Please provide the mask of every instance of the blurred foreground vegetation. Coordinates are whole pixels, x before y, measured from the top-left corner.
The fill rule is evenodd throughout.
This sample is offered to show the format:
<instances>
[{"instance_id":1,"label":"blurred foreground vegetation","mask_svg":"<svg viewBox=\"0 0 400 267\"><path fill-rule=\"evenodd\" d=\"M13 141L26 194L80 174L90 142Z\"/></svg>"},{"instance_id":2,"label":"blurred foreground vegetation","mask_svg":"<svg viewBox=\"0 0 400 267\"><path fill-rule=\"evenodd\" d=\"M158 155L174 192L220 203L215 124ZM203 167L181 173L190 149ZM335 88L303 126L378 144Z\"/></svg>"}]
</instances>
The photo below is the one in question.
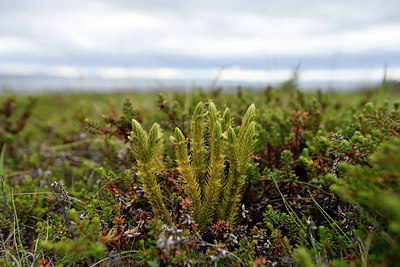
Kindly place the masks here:
<instances>
[{"instance_id":1,"label":"blurred foreground vegetation","mask_svg":"<svg viewBox=\"0 0 400 267\"><path fill-rule=\"evenodd\" d=\"M397 266L400 259L400 86L395 83L384 83L380 89L348 93L303 93L290 84L257 92L240 88L236 92L224 93L220 90L206 91L198 89L191 93L172 92L163 94L127 93L103 94L65 94L26 96L0 96L0 232L0 266L207 266L212 265L263 266ZM246 169L235 220L217 220L213 213L200 228L193 215L195 211L187 191L186 181L176 163L176 151L169 137L175 135L177 126L186 138L191 136L191 119L198 102L203 101L205 117L211 112L210 99L220 112L217 117L223 126L223 110L229 107L233 132L239 133L241 123L248 107L254 103L256 108L255 125L257 140L250 164ZM163 135L154 176L160 188L169 223L165 224L155 216L144 188L137 156L131 145L132 118L148 132L155 121ZM210 155L210 127L208 123L203 132L205 165ZM231 157L229 152L221 159L227 173ZM222 126L222 140L228 136Z\"/></svg>"}]
</instances>

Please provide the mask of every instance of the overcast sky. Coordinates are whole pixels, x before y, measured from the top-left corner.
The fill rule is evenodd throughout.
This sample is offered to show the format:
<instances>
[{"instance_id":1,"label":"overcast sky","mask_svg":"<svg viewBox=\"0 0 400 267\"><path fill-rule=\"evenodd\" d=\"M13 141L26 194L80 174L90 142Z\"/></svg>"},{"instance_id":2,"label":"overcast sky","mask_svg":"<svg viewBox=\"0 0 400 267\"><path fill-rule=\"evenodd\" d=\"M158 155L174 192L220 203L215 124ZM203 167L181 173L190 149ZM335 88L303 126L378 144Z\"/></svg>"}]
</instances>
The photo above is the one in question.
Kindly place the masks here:
<instances>
[{"instance_id":1,"label":"overcast sky","mask_svg":"<svg viewBox=\"0 0 400 267\"><path fill-rule=\"evenodd\" d=\"M66 1L54 0L31 1L27 0L0 0L0 70L54 67L72 70L76 68L86 69L105 68L180 68L193 69L216 68L223 66L236 66L253 69L282 69L293 68L298 64L305 68L382 68L386 63L389 67L400 67L400 0L394 0L300 0L263 0L216 0L186 1L181 0L157 1L115 0L111 1L70 0Z\"/></svg>"}]
</instances>

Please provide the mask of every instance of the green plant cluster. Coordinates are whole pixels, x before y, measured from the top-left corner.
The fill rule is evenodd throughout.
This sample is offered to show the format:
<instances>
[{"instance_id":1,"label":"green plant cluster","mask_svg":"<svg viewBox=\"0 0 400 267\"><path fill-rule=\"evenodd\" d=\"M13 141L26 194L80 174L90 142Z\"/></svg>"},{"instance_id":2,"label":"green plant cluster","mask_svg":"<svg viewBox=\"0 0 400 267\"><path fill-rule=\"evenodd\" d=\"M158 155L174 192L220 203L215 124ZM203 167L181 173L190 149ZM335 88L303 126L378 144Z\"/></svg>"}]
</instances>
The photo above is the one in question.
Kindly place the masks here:
<instances>
[{"instance_id":1,"label":"green plant cluster","mask_svg":"<svg viewBox=\"0 0 400 267\"><path fill-rule=\"evenodd\" d=\"M36 97L36 104L24 96L0 97L3 104L0 114L1 151L0 156L0 266L310 266L397 266L400 259L400 214L398 208L400 204L400 138L399 84L384 81L380 91L373 90L360 93L340 93L304 92L296 90L296 77L279 87L256 91L238 88L237 92L224 93L219 88L206 91L200 88L191 93L172 92L163 94L66 95L62 98L45 95ZM77 107L72 111L64 112L62 107ZM110 113L102 116L98 112Z\"/></svg>"},{"instance_id":2,"label":"green plant cluster","mask_svg":"<svg viewBox=\"0 0 400 267\"><path fill-rule=\"evenodd\" d=\"M22 104L15 102L17 101L13 98L10 97L5 100L0 109L0 145L2 148L3 144L11 144L18 138L18 134L24 129L28 119L29 119L31 112L35 105L35 101L33 98L29 98L27 103Z\"/></svg>"}]
</instances>

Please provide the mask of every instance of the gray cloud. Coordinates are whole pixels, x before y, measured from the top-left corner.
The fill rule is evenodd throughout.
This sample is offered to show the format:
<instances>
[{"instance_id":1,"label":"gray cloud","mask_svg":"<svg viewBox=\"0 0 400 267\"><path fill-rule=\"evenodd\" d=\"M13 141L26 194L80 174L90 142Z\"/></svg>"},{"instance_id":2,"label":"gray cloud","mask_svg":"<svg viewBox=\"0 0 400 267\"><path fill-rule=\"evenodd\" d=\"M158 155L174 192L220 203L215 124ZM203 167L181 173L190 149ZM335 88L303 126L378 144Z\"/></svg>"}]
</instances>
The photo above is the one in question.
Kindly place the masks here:
<instances>
[{"instance_id":1,"label":"gray cloud","mask_svg":"<svg viewBox=\"0 0 400 267\"><path fill-rule=\"evenodd\" d=\"M200 62L208 61L213 62L249 62L257 58L314 56L358 53L363 55L371 53L388 51L398 59L400 51L400 21L398 14L400 1L393 0L373 1L323 1L319 0L285 1L260 0L250 1L229 0L215 1L158 1L154 0L144 1L119 0L113 1L72 1L49 0L37 1L3 0L0 9L0 56L10 62L21 64L25 61L50 62L57 64L83 64L93 62L100 64L126 64L138 58L140 62L156 64L176 64L174 57L183 58L182 62L192 59L201 58Z\"/></svg>"}]
</instances>

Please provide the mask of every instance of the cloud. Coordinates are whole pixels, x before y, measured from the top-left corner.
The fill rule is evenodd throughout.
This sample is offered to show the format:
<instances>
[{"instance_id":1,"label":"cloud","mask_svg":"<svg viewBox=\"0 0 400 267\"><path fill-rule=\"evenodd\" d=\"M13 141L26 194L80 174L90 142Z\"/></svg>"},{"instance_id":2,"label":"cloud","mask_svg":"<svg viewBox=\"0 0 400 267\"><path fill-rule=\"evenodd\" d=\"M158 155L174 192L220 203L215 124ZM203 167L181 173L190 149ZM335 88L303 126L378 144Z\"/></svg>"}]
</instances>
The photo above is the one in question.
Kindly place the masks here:
<instances>
[{"instance_id":1,"label":"cloud","mask_svg":"<svg viewBox=\"0 0 400 267\"><path fill-rule=\"evenodd\" d=\"M240 60L261 57L293 57L318 56L341 53L346 54L362 54L389 51L398 56L400 52L400 34L400 18L397 13L400 8L400 2L395 0L377 1L360 0L346 1L319 1L315 0L293 1L245 1L233 0L211 1L207 0L197 1L130 1L126 0L106 1L62 1L58 0L26 1L3 1L0 11L0 57L7 57L9 63L21 63L25 60L36 60L40 65L49 60L58 65L80 65L88 61L103 65L111 64L110 68L119 62L129 64L139 56L142 61L151 61L156 65L158 56L163 55L164 64L168 65L167 55L184 57L192 59L212 60L228 58Z\"/></svg>"},{"instance_id":2,"label":"cloud","mask_svg":"<svg viewBox=\"0 0 400 267\"><path fill-rule=\"evenodd\" d=\"M34 52L38 50L38 48L33 45L25 39L17 36L12 36L2 35L4 36L0 36L0 51L4 51L9 53L24 52L28 53L30 52Z\"/></svg>"}]
</instances>

